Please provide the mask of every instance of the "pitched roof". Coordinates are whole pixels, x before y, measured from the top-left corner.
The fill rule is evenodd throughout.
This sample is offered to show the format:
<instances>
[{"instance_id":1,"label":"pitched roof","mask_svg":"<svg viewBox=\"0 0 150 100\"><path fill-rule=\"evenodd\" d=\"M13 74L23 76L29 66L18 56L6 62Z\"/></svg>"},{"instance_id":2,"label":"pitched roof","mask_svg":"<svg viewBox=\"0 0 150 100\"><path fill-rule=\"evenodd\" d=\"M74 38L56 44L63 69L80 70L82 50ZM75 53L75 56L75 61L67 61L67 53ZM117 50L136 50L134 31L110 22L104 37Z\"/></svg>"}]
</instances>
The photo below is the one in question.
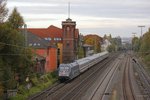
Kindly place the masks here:
<instances>
[{"instance_id":1,"label":"pitched roof","mask_svg":"<svg viewBox=\"0 0 150 100\"><path fill-rule=\"evenodd\" d=\"M45 40L44 39L39 37L36 35L29 32L26 34L28 34L27 37L27 42L28 46L30 46L36 48L47 48L45 47L49 46L49 42Z\"/></svg>"},{"instance_id":2,"label":"pitched roof","mask_svg":"<svg viewBox=\"0 0 150 100\"><path fill-rule=\"evenodd\" d=\"M62 29L59 28L52 25L47 28L28 28L27 30L32 33L36 35L37 35L42 38L49 37L53 38L56 37L61 38L62 36Z\"/></svg>"},{"instance_id":3,"label":"pitched roof","mask_svg":"<svg viewBox=\"0 0 150 100\"><path fill-rule=\"evenodd\" d=\"M42 38L50 37L53 38L55 37L62 38L62 29L52 25L47 28L28 28L27 30L32 33ZM75 38L79 38L79 29L76 29L75 32Z\"/></svg>"}]
</instances>

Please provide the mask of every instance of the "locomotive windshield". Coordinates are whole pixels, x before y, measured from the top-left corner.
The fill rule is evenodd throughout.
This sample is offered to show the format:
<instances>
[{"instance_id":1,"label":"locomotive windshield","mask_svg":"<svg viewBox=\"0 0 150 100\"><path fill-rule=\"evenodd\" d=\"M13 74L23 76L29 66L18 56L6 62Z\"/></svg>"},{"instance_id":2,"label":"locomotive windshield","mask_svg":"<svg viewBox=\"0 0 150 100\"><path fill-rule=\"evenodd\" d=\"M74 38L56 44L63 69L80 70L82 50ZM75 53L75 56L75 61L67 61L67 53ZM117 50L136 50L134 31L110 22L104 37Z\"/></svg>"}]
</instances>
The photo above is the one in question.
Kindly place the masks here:
<instances>
[{"instance_id":1,"label":"locomotive windshield","mask_svg":"<svg viewBox=\"0 0 150 100\"><path fill-rule=\"evenodd\" d=\"M70 75L69 74L69 69L70 69L68 65L66 64L61 64L59 67L59 76L63 76L61 75L66 76Z\"/></svg>"}]
</instances>

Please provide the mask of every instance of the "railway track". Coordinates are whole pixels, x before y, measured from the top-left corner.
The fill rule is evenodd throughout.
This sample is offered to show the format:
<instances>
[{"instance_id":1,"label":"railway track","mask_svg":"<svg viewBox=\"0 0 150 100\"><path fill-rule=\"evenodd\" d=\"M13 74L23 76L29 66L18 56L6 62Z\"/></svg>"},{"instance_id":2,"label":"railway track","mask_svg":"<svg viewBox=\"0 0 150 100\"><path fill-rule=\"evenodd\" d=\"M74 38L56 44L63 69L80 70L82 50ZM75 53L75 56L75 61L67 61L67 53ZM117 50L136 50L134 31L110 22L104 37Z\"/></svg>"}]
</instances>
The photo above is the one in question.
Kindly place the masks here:
<instances>
[{"instance_id":1,"label":"railway track","mask_svg":"<svg viewBox=\"0 0 150 100\"><path fill-rule=\"evenodd\" d=\"M108 60L103 60L105 61L100 62L100 66L99 64L97 64L91 68L86 72L81 75L73 80L73 81L77 80L78 77L78 81L77 83L75 82L71 82L67 84L65 83L60 83L58 82L56 83L51 87L42 92L37 94L33 96L28 98L28 100L61 100L59 99L64 100L76 100L76 96L77 98L81 93L82 95L82 91L86 89L91 85L93 81L88 81L92 79L93 80L97 78L94 76L93 78L93 74L94 75L96 75L97 72L103 70L101 69L105 69L105 67L109 65L118 54L113 55L115 56L109 58ZM66 92L68 93L64 93L68 87L69 91ZM81 82L80 76L83 80ZM101 74L97 74L97 77L99 75ZM61 93L59 92L60 90L61 92ZM98 70L97 68L98 66Z\"/></svg>"},{"instance_id":2,"label":"railway track","mask_svg":"<svg viewBox=\"0 0 150 100\"><path fill-rule=\"evenodd\" d=\"M28 100L45 100L45 98L46 98L51 94L52 94L56 91L63 87L65 84L66 83L60 83L59 81L54 84L54 85L47 89L35 95L28 98ZM44 97L44 98L43 99L43 97Z\"/></svg>"},{"instance_id":3,"label":"railway track","mask_svg":"<svg viewBox=\"0 0 150 100\"><path fill-rule=\"evenodd\" d=\"M91 70L90 74L88 74L84 73L86 74L84 78L82 76L82 80L81 81L80 76L77 78L78 82L74 84L71 83L73 83L72 81L69 85L71 86L66 86L62 91L58 91L54 94L50 95L51 96L47 99L50 100L76 100L80 99L81 95L83 95L85 90L93 84L95 79L101 74L97 72L101 72L102 74L102 69L104 69L113 61L114 57L111 58L108 59L110 60L106 60L102 62L100 63L102 64L98 64L94 66L96 68L92 69L89 70ZM117 56L116 54L115 58ZM73 85L70 85L71 84Z\"/></svg>"},{"instance_id":4,"label":"railway track","mask_svg":"<svg viewBox=\"0 0 150 100\"><path fill-rule=\"evenodd\" d=\"M117 60L117 61L113 63L114 64L110 66L113 66L109 68L99 83L99 86L98 84L97 89L96 87L91 96L91 97L88 98L88 100L104 100L104 97L107 95L111 95L111 93L107 93L107 89L111 83L112 79L113 79L114 75L120 64L120 60Z\"/></svg>"},{"instance_id":5,"label":"railway track","mask_svg":"<svg viewBox=\"0 0 150 100\"><path fill-rule=\"evenodd\" d=\"M130 68L132 67L131 64L131 59L132 58L128 57L127 56L124 69L124 73L122 83L123 88L122 86L123 92L123 94L124 100L136 100L136 99L133 88L131 81L131 73Z\"/></svg>"},{"instance_id":6,"label":"railway track","mask_svg":"<svg viewBox=\"0 0 150 100\"><path fill-rule=\"evenodd\" d=\"M149 100L150 98L150 77L146 71L145 72L144 66L139 63L137 59L136 62L134 62L135 67L134 65L136 72L137 70L138 76L138 80L141 82L137 82L141 84L139 85L142 86L143 90L142 89L143 95L143 97L147 100Z\"/></svg>"}]
</instances>

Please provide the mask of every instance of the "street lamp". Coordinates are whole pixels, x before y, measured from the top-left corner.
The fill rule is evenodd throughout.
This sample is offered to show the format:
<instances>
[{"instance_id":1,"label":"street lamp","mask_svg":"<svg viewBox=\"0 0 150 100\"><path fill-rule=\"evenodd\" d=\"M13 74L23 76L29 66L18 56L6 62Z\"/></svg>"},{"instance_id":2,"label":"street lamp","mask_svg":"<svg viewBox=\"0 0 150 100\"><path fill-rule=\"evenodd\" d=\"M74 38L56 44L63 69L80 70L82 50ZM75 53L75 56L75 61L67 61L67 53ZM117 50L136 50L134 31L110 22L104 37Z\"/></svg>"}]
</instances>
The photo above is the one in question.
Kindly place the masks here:
<instances>
[{"instance_id":1,"label":"street lamp","mask_svg":"<svg viewBox=\"0 0 150 100\"><path fill-rule=\"evenodd\" d=\"M146 26L143 25L139 25L141 26L137 26L141 28L141 38L142 36L142 29Z\"/></svg>"}]
</instances>

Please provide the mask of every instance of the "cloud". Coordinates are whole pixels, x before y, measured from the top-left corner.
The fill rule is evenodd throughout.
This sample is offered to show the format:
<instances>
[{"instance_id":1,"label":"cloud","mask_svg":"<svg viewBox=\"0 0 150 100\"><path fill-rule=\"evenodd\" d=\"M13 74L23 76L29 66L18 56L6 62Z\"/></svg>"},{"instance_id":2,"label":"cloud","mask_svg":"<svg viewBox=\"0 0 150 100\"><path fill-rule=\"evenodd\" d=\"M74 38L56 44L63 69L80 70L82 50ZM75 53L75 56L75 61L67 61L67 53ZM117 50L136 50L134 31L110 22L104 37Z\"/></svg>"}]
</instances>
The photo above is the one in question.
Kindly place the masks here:
<instances>
[{"instance_id":1,"label":"cloud","mask_svg":"<svg viewBox=\"0 0 150 100\"><path fill-rule=\"evenodd\" d=\"M22 7L55 7L60 5L58 4L51 4L43 3L39 3L25 2L14 2L10 1L12 2L8 2L7 6L10 7L15 7L13 6Z\"/></svg>"},{"instance_id":2,"label":"cloud","mask_svg":"<svg viewBox=\"0 0 150 100\"><path fill-rule=\"evenodd\" d=\"M8 5L7 5L10 11L16 6L23 16L28 25L28 27L47 27L51 24L61 27L61 21L66 19L67 17L68 10L67 3L70 1L71 3L71 18L77 22L77 26L80 30L82 32L86 32L86 33L90 32L97 33L112 33L117 35L120 33L127 33L123 35L131 34L134 30L139 31L137 27L139 25L145 25L150 28L150 18L149 20L150 12L150 4L149 0L7 0L8 1Z\"/></svg>"}]
</instances>

